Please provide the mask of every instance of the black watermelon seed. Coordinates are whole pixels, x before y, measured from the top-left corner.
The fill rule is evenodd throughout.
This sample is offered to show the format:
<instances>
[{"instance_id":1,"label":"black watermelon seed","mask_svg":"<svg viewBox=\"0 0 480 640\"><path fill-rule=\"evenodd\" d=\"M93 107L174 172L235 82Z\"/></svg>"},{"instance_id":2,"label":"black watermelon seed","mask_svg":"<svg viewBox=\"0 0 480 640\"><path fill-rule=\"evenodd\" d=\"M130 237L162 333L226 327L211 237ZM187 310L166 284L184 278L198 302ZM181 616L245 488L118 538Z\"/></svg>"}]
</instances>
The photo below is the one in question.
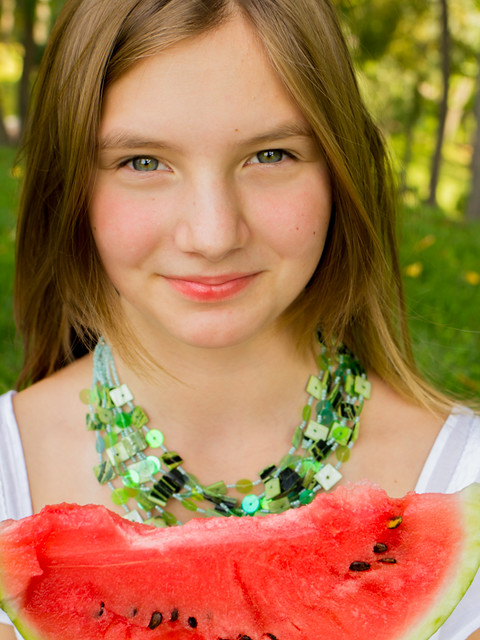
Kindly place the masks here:
<instances>
[{"instance_id":1,"label":"black watermelon seed","mask_svg":"<svg viewBox=\"0 0 480 640\"><path fill-rule=\"evenodd\" d=\"M188 625L192 628L196 628L198 624L198 623L195 617L189 617L188 620Z\"/></svg>"},{"instance_id":2,"label":"black watermelon seed","mask_svg":"<svg viewBox=\"0 0 480 640\"><path fill-rule=\"evenodd\" d=\"M132 612L132 617L135 617L137 615L138 611L137 607L136 609L135 607Z\"/></svg>"},{"instance_id":3,"label":"black watermelon seed","mask_svg":"<svg viewBox=\"0 0 480 640\"><path fill-rule=\"evenodd\" d=\"M388 564L396 564L397 562L398 561L394 558L382 558L378 560L378 562Z\"/></svg>"},{"instance_id":4,"label":"black watermelon seed","mask_svg":"<svg viewBox=\"0 0 480 640\"><path fill-rule=\"evenodd\" d=\"M403 519L401 516L397 516L395 517L390 519L387 526L390 529L394 529L396 528L402 523Z\"/></svg>"},{"instance_id":5,"label":"black watermelon seed","mask_svg":"<svg viewBox=\"0 0 480 640\"><path fill-rule=\"evenodd\" d=\"M238 640L252 640L249 636L243 635L239 635L238 638Z\"/></svg>"},{"instance_id":6,"label":"black watermelon seed","mask_svg":"<svg viewBox=\"0 0 480 640\"><path fill-rule=\"evenodd\" d=\"M369 563L361 561L355 561L353 562L352 562L349 568L352 571L360 572L369 570L371 567Z\"/></svg>"},{"instance_id":7,"label":"black watermelon seed","mask_svg":"<svg viewBox=\"0 0 480 640\"><path fill-rule=\"evenodd\" d=\"M178 609L174 609L171 613L170 621L174 622L178 620L178 618L179 614Z\"/></svg>"},{"instance_id":8,"label":"black watermelon seed","mask_svg":"<svg viewBox=\"0 0 480 640\"><path fill-rule=\"evenodd\" d=\"M373 549L374 553L383 553L387 551L388 549L387 545L383 543L376 543Z\"/></svg>"},{"instance_id":9,"label":"black watermelon seed","mask_svg":"<svg viewBox=\"0 0 480 640\"><path fill-rule=\"evenodd\" d=\"M158 612L154 612L151 617L150 624L149 622L148 628L153 630L154 629L158 627L161 623L163 619L162 613Z\"/></svg>"},{"instance_id":10,"label":"black watermelon seed","mask_svg":"<svg viewBox=\"0 0 480 640\"><path fill-rule=\"evenodd\" d=\"M96 615L97 619L98 618L102 616L104 612L105 604L106 603L102 602L100 604L100 609Z\"/></svg>"},{"instance_id":11,"label":"black watermelon seed","mask_svg":"<svg viewBox=\"0 0 480 640\"><path fill-rule=\"evenodd\" d=\"M277 640L276 636L270 633L266 633L265 635L272 640Z\"/></svg>"}]
</instances>

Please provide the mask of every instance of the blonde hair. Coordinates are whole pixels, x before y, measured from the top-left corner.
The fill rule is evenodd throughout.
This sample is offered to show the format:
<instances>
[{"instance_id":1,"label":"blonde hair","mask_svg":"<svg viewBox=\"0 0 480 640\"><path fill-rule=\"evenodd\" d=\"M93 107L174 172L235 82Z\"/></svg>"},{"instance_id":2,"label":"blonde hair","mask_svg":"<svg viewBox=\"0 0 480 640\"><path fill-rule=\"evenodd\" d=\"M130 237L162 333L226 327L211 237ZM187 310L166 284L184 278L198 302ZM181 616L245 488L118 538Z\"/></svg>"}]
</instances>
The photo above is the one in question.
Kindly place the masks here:
<instances>
[{"instance_id":1,"label":"blonde hair","mask_svg":"<svg viewBox=\"0 0 480 640\"><path fill-rule=\"evenodd\" d=\"M425 383L417 373L410 346L396 245L395 192L390 165L381 134L362 103L350 57L333 6L329 0L90 0L67 0L50 38L37 81L25 146L25 182L21 201L18 232L15 310L25 349L25 361L19 385L42 378L68 363L78 344L90 345L104 332L125 347L131 337L123 322L118 298L103 269L93 241L88 220L88 191L96 161L97 135L104 91L136 62L181 40L215 28L239 10L255 28L276 71L306 116L324 152L329 167L334 205L327 243L317 270L304 291L284 314L284 320L296 329L300 348L308 346L319 326L328 345L342 340L370 368L407 397L436 410L449 403Z\"/></svg>"}]
</instances>

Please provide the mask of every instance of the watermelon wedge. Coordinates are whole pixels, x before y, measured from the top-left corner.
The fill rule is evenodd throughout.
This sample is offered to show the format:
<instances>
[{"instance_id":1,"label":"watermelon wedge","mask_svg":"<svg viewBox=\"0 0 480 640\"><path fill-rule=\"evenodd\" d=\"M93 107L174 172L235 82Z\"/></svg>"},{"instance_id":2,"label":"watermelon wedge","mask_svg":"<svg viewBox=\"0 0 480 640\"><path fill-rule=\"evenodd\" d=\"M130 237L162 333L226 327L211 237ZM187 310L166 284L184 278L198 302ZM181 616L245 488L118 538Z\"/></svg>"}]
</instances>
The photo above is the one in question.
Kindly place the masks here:
<instances>
[{"instance_id":1,"label":"watermelon wedge","mask_svg":"<svg viewBox=\"0 0 480 640\"><path fill-rule=\"evenodd\" d=\"M0 603L25 638L33 640L147 640L352 640L427 640L446 619L466 591L480 564L480 485L473 485L455 495L409 493L403 499L391 499L378 487L363 483L344 486L329 494L321 494L309 505L282 514L262 517L194 520L180 528L161 529L129 522L99 506L58 505L45 508L39 515L0 525Z\"/></svg>"}]
</instances>

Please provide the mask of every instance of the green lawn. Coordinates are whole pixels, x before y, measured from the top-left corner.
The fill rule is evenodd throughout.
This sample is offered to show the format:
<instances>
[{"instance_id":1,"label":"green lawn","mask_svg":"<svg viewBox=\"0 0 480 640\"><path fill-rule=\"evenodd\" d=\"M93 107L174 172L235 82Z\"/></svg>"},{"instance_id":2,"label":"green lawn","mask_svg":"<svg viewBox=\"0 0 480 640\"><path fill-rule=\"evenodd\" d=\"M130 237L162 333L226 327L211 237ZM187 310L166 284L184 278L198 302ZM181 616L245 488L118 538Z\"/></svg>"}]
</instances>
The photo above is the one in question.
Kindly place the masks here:
<instances>
[{"instance_id":1,"label":"green lawn","mask_svg":"<svg viewBox=\"0 0 480 640\"><path fill-rule=\"evenodd\" d=\"M404 270L407 299L411 318L410 323L416 356L421 368L440 386L456 392L480 397L480 224L466 224L453 221L437 210L431 210L424 207L405 208L403 212L401 257ZM0 148L0 293L1 297L0 316L0 393L12 387L19 369L21 350L15 340L15 330L12 318L12 295L15 207L17 194L17 180L12 176L13 150Z\"/></svg>"}]
</instances>

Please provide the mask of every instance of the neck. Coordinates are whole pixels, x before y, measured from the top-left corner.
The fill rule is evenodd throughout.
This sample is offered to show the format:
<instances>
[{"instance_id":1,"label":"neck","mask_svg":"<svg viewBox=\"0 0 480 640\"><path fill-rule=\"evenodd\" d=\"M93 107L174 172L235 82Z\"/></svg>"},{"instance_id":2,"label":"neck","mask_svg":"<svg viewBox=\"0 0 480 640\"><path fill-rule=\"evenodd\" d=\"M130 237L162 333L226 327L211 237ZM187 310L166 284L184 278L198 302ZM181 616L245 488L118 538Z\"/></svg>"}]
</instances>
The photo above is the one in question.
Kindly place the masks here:
<instances>
[{"instance_id":1,"label":"neck","mask_svg":"<svg viewBox=\"0 0 480 640\"><path fill-rule=\"evenodd\" d=\"M210 436L227 437L236 429L245 432L257 433L260 423L267 432L270 424L278 431L279 424L285 425L289 435L305 399L305 385L309 375L317 371L313 353L300 355L292 335L285 332L275 332L258 340L220 349L204 349L158 341L148 346L148 351L158 366L145 374L131 367L120 354L114 353L120 379L128 384L135 396L136 402L144 407L153 420L172 426L178 436L183 433L190 438Z\"/></svg>"}]
</instances>

